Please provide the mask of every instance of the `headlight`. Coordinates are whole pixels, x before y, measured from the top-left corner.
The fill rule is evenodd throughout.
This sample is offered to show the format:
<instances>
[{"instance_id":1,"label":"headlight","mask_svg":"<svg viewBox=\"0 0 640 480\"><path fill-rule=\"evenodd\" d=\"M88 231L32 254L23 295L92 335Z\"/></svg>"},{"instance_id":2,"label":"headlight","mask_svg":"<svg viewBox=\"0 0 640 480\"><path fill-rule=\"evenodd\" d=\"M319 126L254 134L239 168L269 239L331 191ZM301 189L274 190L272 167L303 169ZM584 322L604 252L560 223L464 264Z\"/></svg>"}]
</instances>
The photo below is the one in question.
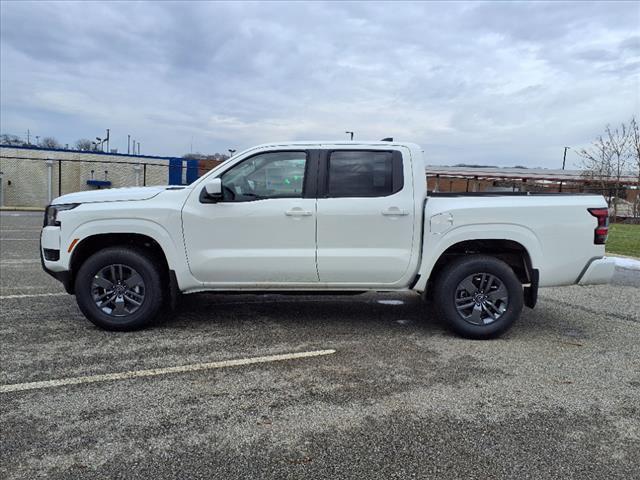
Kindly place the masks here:
<instances>
[{"instance_id":1,"label":"headlight","mask_svg":"<svg viewBox=\"0 0 640 480\"><path fill-rule=\"evenodd\" d=\"M60 222L56 219L59 212L76 208L79 204L75 204L70 204L50 205L46 208L45 212L44 223L44 227L51 226L60 226Z\"/></svg>"}]
</instances>

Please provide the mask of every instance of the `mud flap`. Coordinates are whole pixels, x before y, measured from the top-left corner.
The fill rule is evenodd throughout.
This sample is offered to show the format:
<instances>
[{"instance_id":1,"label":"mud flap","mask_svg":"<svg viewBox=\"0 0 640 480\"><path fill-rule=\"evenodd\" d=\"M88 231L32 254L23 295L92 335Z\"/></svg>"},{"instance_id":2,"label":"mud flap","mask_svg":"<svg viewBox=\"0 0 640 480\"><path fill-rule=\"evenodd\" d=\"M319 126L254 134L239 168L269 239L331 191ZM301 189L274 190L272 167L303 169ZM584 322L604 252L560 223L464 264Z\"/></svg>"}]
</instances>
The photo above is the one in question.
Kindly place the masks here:
<instances>
[{"instance_id":1,"label":"mud flap","mask_svg":"<svg viewBox=\"0 0 640 480\"><path fill-rule=\"evenodd\" d=\"M531 275L531 281L530 286L524 288L524 304L530 308L534 308L537 302L538 297L539 279L539 269L533 269Z\"/></svg>"},{"instance_id":2,"label":"mud flap","mask_svg":"<svg viewBox=\"0 0 640 480\"><path fill-rule=\"evenodd\" d=\"M180 295L180 291L178 285L176 276L175 271L171 270L169 272L169 296L168 300L170 311L174 312L177 307Z\"/></svg>"}]
</instances>

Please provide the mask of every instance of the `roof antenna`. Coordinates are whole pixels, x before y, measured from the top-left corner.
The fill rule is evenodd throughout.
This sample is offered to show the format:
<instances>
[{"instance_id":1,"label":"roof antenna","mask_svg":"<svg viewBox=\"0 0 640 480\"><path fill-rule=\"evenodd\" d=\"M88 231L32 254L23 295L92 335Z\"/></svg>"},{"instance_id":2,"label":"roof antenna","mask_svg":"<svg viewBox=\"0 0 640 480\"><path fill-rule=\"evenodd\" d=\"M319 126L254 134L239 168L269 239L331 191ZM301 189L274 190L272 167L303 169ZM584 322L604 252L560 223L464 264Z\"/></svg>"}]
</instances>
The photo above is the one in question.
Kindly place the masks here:
<instances>
[{"instance_id":1,"label":"roof antenna","mask_svg":"<svg viewBox=\"0 0 640 480\"><path fill-rule=\"evenodd\" d=\"M381 141L386 142L393 142L393 137L386 137L381 140Z\"/></svg>"},{"instance_id":2,"label":"roof antenna","mask_svg":"<svg viewBox=\"0 0 640 480\"><path fill-rule=\"evenodd\" d=\"M350 140L353 141L354 133L353 131L345 131L346 134L350 134Z\"/></svg>"}]
</instances>

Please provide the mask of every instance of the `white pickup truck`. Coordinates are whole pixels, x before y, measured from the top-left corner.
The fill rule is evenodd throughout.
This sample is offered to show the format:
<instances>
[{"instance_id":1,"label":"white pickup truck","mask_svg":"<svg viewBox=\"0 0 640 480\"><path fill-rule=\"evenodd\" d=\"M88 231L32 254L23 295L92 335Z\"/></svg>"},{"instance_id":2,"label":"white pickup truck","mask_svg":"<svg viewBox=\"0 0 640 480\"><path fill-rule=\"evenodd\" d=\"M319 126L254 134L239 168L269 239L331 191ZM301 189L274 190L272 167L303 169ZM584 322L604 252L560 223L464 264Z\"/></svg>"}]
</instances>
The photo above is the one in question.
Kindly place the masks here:
<instances>
[{"instance_id":1,"label":"white pickup truck","mask_svg":"<svg viewBox=\"0 0 640 480\"><path fill-rule=\"evenodd\" d=\"M73 193L56 198L46 210L41 239L42 267L63 283L68 293L75 294L80 309L91 322L106 329L129 330L145 326L173 307L178 294L206 291L353 293L368 291L413 291L432 299L440 317L456 332L470 338L491 338L503 332L520 316L523 305L534 308L539 287L607 283L614 272L614 262L604 256L609 214L602 196L515 193L451 194L426 192L424 153L419 146L401 141L276 143L258 146L236 155L187 187L144 187Z\"/></svg>"}]
</instances>

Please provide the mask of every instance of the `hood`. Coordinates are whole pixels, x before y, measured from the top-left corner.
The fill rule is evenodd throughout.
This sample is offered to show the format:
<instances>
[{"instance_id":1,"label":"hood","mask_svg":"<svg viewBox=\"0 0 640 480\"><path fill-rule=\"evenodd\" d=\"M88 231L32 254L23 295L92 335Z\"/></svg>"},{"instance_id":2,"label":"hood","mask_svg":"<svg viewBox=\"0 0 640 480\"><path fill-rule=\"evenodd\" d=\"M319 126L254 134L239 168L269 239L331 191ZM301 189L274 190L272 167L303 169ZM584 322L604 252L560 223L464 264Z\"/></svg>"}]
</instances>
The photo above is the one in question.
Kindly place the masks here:
<instances>
[{"instance_id":1,"label":"hood","mask_svg":"<svg viewBox=\"0 0 640 480\"><path fill-rule=\"evenodd\" d=\"M146 200L154 197L168 188L176 188L168 186L153 186L149 187L140 187L118 188L99 190L77 192L63 195L54 199L51 204L89 203L101 202L124 201Z\"/></svg>"}]
</instances>

